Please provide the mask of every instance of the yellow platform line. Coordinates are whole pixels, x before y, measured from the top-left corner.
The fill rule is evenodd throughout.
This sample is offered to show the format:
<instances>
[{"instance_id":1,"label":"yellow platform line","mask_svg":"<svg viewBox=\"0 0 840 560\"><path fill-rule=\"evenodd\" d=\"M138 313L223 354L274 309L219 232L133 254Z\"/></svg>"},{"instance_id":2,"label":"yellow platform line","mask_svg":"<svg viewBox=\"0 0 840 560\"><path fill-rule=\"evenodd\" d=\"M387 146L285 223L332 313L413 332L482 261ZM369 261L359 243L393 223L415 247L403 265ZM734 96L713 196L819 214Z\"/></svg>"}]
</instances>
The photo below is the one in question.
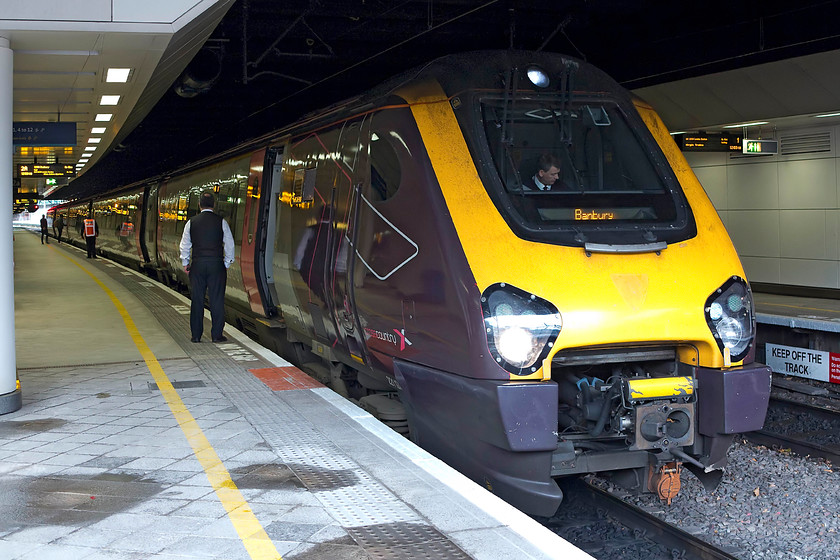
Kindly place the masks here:
<instances>
[{"instance_id":1,"label":"yellow platform line","mask_svg":"<svg viewBox=\"0 0 840 560\"><path fill-rule=\"evenodd\" d=\"M129 333L172 412L204 470L209 481L228 515L251 558L255 560L283 560L243 496L232 480L229 473L194 418L186 407L151 350L146 343L128 312L112 291L92 273L74 259L60 252L65 257L91 277L109 297L121 316Z\"/></svg>"}]
</instances>

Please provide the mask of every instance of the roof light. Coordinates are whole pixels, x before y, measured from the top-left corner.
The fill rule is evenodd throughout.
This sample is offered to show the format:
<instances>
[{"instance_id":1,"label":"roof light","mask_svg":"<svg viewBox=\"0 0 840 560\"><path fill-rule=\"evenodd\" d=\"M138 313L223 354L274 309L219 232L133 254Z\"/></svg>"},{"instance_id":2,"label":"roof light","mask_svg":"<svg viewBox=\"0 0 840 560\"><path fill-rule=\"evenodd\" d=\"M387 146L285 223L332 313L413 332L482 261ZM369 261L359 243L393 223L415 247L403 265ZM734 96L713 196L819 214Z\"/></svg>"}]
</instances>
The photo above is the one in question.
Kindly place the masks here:
<instances>
[{"instance_id":1,"label":"roof light","mask_svg":"<svg viewBox=\"0 0 840 560\"><path fill-rule=\"evenodd\" d=\"M105 133L106 129L106 127L94 127L92 128L91 129L91 134L101 134Z\"/></svg>"},{"instance_id":2,"label":"roof light","mask_svg":"<svg viewBox=\"0 0 840 560\"><path fill-rule=\"evenodd\" d=\"M535 66L530 66L527 71L527 75L532 84L540 88L545 88L549 86L550 82L549 78L545 72L541 69Z\"/></svg>"},{"instance_id":3,"label":"roof light","mask_svg":"<svg viewBox=\"0 0 840 560\"><path fill-rule=\"evenodd\" d=\"M102 95L100 98L100 105L117 105L121 97L120 95Z\"/></svg>"},{"instance_id":4,"label":"roof light","mask_svg":"<svg viewBox=\"0 0 840 560\"><path fill-rule=\"evenodd\" d=\"M128 80L131 70L130 68L107 68L105 80L107 82L126 83Z\"/></svg>"},{"instance_id":5,"label":"roof light","mask_svg":"<svg viewBox=\"0 0 840 560\"><path fill-rule=\"evenodd\" d=\"M106 122L111 120L113 116L113 114L108 113L105 113L101 114L96 114L95 119L95 121L100 122Z\"/></svg>"},{"instance_id":6,"label":"roof light","mask_svg":"<svg viewBox=\"0 0 840 560\"><path fill-rule=\"evenodd\" d=\"M100 143L102 139L100 138L89 138L87 141L88 144L93 144Z\"/></svg>"},{"instance_id":7,"label":"roof light","mask_svg":"<svg viewBox=\"0 0 840 560\"><path fill-rule=\"evenodd\" d=\"M84 150L85 152L90 151L94 151L98 148L95 146L88 146L84 148Z\"/></svg>"}]
</instances>

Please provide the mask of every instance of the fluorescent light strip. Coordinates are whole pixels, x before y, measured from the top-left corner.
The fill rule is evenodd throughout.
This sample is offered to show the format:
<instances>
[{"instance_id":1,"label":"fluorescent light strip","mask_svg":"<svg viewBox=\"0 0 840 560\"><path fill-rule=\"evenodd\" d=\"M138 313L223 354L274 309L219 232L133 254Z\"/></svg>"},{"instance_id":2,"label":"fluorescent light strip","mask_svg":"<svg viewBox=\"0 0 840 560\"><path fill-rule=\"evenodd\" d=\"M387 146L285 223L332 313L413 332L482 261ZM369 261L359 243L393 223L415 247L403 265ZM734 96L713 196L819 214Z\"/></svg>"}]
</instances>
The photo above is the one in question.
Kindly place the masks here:
<instances>
[{"instance_id":1,"label":"fluorescent light strip","mask_svg":"<svg viewBox=\"0 0 840 560\"><path fill-rule=\"evenodd\" d=\"M734 125L723 126L722 128L727 128L725 129L734 128L739 128L752 126L765 125L770 123L766 121L762 121L760 122L756 122L746 123Z\"/></svg>"},{"instance_id":2,"label":"fluorescent light strip","mask_svg":"<svg viewBox=\"0 0 840 560\"><path fill-rule=\"evenodd\" d=\"M14 54L25 54L55 56L97 56L101 53L97 51L69 50L38 50L16 49Z\"/></svg>"},{"instance_id":3,"label":"fluorescent light strip","mask_svg":"<svg viewBox=\"0 0 840 560\"><path fill-rule=\"evenodd\" d=\"M834 112L836 113L832 113L817 115L815 115L815 118L820 118L833 117L840 116L840 112Z\"/></svg>"}]
</instances>

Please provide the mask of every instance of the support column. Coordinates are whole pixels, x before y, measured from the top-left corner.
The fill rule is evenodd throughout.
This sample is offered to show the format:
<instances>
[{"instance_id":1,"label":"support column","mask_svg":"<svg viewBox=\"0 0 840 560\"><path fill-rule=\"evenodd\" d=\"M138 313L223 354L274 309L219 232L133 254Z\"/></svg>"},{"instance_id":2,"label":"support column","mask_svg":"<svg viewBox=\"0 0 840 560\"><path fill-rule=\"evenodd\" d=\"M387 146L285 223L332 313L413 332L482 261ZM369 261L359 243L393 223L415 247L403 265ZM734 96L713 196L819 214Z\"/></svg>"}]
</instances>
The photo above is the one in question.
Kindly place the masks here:
<instances>
[{"instance_id":1,"label":"support column","mask_svg":"<svg viewBox=\"0 0 840 560\"><path fill-rule=\"evenodd\" d=\"M22 398L17 376L16 363L14 317L14 279L12 211L13 203L12 170L13 158L12 134L13 120L13 52L8 38L0 36L0 213L6 213L6 220L0 219L0 325L7 325L4 329L5 335L0 335L0 414L10 413L20 409L22 405Z\"/></svg>"}]
</instances>

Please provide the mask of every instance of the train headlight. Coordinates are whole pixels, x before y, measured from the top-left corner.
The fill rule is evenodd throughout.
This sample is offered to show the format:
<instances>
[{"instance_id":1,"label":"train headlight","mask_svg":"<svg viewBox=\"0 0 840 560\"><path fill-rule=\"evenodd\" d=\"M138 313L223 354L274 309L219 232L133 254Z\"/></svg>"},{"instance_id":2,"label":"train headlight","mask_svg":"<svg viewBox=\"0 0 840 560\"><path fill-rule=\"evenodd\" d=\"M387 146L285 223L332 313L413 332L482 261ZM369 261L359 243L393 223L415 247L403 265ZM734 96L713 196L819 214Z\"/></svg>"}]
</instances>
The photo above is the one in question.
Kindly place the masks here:
<instances>
[{"instance_id":1,"label":"train headlight","mask_svg":"<svg viewBox=\"0 0 840 560\"><path fill-rule=\"evenodd\" d=\"M744 358L750 350L755 333L755 326L752 297L749 288L744 280L738 277L732 277L710 296L707 300L705 308L706 319L722 353L727 347L733 361L738 361Z\"/></svg>"},{"instance_id":2,"label":"train headlight","mask_svg":"<svg viewBox=\"0 0 840 560\"><path fill-rule=\"evenodd\" d=\"M501 283L492 285L485 290L481 299L488 344L492 357L508 372L518 375L529 375L538 369L538 362L546 357L562 325L562 320L558 311L550 302L509 285Z\"/></svg>"}]
</instances>

